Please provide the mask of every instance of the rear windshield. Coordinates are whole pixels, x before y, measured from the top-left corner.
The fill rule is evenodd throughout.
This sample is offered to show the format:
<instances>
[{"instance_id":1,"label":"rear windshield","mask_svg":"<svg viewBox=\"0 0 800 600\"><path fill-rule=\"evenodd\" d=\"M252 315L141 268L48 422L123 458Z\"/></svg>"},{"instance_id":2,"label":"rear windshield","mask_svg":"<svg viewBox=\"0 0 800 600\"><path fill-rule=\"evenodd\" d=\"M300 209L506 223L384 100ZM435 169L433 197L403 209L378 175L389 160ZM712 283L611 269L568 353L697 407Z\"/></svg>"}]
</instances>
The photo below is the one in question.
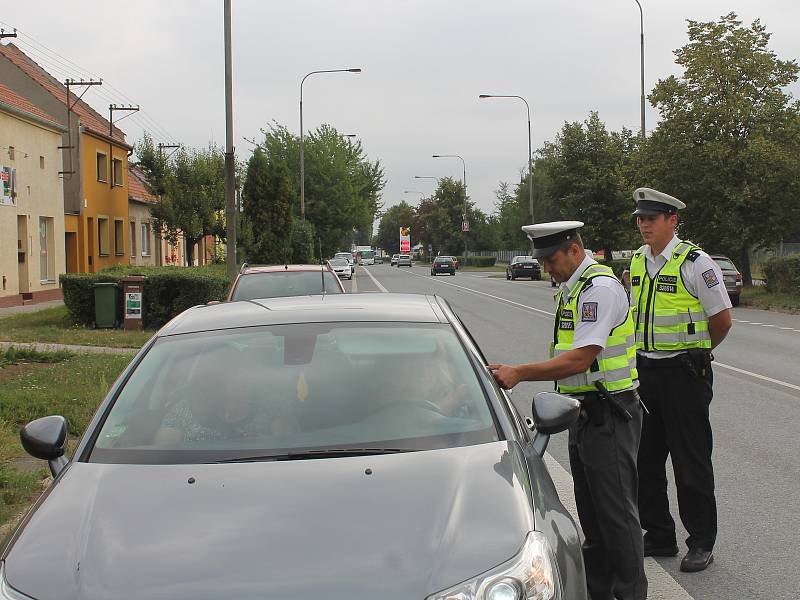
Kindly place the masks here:
<instances>
[{"instance_id":1,"label":"rear windshield","mask_svg":"<svg viewBox=\"0 0 800 600\"><path fill-rule=\"evenodd\" d=\"M512 262L517 263L533 263L534 261L535 260L531 257L527 256L518 256L514 258Z\"/></svg>"},{"instance_id":2,"label":"rear windshield","mask_svg":"<svg viewBox=\"0 0 800 600\"><path fill-rule=\"evenodd\" d=\"M323 294L322 278L325 277L325 293L332 294L342 293L336 277L330 270L321 271L281 271L249 274L239 277L231 299L235 301L267 298Z\"/></svg>"},{"instance_id":3,"label":"rear windshield","mask_svg":"<svg viewBox=\"0 0 800 600\"><path fill-rule=\"evenodd\" d=\"M725 270L729 270L736 271L736 267L734 265L729 259L725 258L715 258L714 261L719 265L721 269Z\"/></svg>"},{"instance_id":4,"label":"rear windshield","mask_svg":"<svg viewBox=\"0 0 800 600\"><path fill-rule=\"evenodd\" d=\"M91 455L92 462L165 463L209 462L311 449L370 448L435 449L495 441L499 438L484 391L462 345L449 325L392 323L344 324L326 323L271 326L160 338L143 359L121 391L103 425Z\"/></svg>"},{"instance_id":5,"label":"rear windshield","mask_svg":"<svg viewBox=\"0 0 800 600\"><path fill-rule=\"evenodd\" d=\"M436 257L435 262L439 264L452 264L452 260L448 258L437 258Z\"/></svg>"}]
</instances>

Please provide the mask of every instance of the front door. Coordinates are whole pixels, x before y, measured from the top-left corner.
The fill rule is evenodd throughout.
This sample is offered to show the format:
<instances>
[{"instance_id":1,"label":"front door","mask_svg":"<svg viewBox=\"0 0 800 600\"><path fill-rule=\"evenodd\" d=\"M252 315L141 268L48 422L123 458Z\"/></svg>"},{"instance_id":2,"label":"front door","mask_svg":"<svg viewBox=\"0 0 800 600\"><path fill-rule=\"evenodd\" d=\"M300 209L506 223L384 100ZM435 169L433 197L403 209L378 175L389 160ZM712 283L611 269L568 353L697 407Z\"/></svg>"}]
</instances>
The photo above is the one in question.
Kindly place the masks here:
<instances>
[{"instance_id":1,"label":"front door","mask_svg":"<svg viewBox=\"0 0 800 600\"><path fill-rule=\"evenodd\" d=\"M17 215L18 243L18 266L19 288L19 294L30 292L29 274L30 250L30 244L28 239L27 224L27 217L23 215Z\"/></svg>"}]
</instances>

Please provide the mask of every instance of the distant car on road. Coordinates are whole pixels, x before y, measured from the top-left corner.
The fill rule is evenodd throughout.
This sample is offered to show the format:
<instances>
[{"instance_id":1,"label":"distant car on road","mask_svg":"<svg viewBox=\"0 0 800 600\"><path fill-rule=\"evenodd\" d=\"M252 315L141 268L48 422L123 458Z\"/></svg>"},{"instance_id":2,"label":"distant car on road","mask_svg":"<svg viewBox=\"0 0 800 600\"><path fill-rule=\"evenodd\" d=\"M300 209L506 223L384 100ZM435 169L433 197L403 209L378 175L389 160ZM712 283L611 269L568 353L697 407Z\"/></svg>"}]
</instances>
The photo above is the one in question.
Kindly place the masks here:
<instances>
[{"instance_id":1,"label":"distant car on road","mask_svg":"<svg viewBox=\"0 0 800 600\"><path fill-rule=\"evenodd\" d=\"M324 293L329 294L336 294L345 293L343 285L330 266L326 265L294 265L272 266L256 266L250 267L245 265L237 276L232 285L227 298L228 302L266 298L293 296L316 295Z\"/></svg>"},{"instance_id":2,"label":"distant car on road","mask_svg":"<svg viewBox=\"0 0 800 600\"><path fill-rule=\"evenodd\" d=\"M352 269L355 270L356 263L353 254L349 252L337 252L333 258L343 258L347 260L351 266Z\"/></svg>"},{"instance_id":3,"label":"distant car on road","mask_svg":"<svg viewBox=\"0 0 800 600\"><path fill-rule=\"evenodd\" d=\"M396 266L397 264L398 259L400 255L398 254L393 254L391 258L390 265L391 266Z\"/></svg>"},{"instance_id":4,"label":"distant car on road","mask_svg":"<svg viewBox=\"0 0 800 600\"><path fill-rule=\"evenodd\" d=\"M352 268L349 262L344 258L332 258L328 263L332 268L335 273L340 277L350 280L352 279L353 273Z\"/></svg>"},{"instance_id":5,"label":"distant car on road","mask_svg":"<svg viewBox=\"0 0 800 600\"><path fill-rule=\"evenodd\" d=\"M742 286L742 276L730 258L722 255L711 255L711 257L720 267L722 271L725 288L728 293L733 306L738 306L740 302L740 297Z\"/></svg>"},{"instance_id":6,"label":"distant car on road","mask_svg":"<svg viewBox=\"0 0 800 600\"><path fill-rule=\"evenodd\" d=\"M456 274L456 270L455 265L451 257L441 256L435 258L431 266L431 277L441 273L447 273L453 276Z\"/></svg>"},{"instance_id":7,"label":"distant car on road","mask_svg":"<svg viewBox=\"0 0 800 600\"><path fill-rule=\"evenodd\" d=\"M580 402L548 391L536 395L531 404L533 419L527 422L492 378L484 356L446 301L436 296L393 294L355 294L325 297L281 298L194 307L182 313L153 336L113 385L70 457L67 419L56 414L28 423L20 434L24 448L35 457L47 461L55 480L27 515L0 558L0 599L118 600L275 599L488 600L510 599L587 600L579 531L559 498L543 457L550 435L566 430L580 415Z\"/></svg>"},{"instance_id":8,"label":"distant car on road","mask_svg":"<svg viewBox=\"0 0 800 600\"><path fill-rule=\"evenodd\" d=\"M397 265L398 267L402 266L406 266L411 267L412 265L412 260L410 255L404 254L399 254L397 261Z\"/></svg>"},{"instance_id":9,"label":"distant car on road","mask_svg":"<svg viewBox=\"0 0 800 600\"><path fill-rule=\"evenodd\" d=\"M542 276L542 272L540 264L536 259L529 256L515 256L506 268L506 280L514 280L519 277L529 277L533 280L541 280Z\"/></svg>"},{"instance_id":10,"label":"distant car on road","mask_svg":"<svg viewBox=\"0 0 800 600\"><path fill-rule=\"evenodd\" d=\"M439 258L446 258L451 259L453 263L456 270L458 270L459 266L459 261L458 263L457 257L448 255L440 255Z\"/></svg>"}]
</instances>

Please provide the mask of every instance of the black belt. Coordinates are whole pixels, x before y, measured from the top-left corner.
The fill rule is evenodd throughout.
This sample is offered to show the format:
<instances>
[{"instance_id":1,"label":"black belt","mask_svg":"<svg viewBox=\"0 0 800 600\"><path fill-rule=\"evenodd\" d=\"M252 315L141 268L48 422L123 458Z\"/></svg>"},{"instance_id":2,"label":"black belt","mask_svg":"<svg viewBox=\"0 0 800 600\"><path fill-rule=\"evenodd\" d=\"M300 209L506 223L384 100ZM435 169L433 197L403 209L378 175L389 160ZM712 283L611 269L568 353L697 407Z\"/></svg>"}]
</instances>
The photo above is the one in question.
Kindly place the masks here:
<instances>
[{"instance_id":1,"label":"black belt","mask_svg":"<svg viewBox=\"0 0 800 600\"><path fill-rule=\"evenodd\" d=\"M661 367L664 368L681 366L684 362L685 359L681 359L682 353L672 357L656 359L645 356L641 354L637 354L637 369L646 368L657 368Z\"/></svg>"}]
</instances>

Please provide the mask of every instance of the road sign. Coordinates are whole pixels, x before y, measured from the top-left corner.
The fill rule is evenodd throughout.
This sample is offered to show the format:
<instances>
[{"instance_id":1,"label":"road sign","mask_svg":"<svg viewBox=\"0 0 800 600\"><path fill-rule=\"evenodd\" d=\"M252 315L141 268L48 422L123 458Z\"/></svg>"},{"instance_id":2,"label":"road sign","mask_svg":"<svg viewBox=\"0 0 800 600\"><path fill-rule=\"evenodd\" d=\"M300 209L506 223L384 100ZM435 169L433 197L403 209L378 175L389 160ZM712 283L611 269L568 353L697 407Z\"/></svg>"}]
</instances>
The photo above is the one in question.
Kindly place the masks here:
<instances>
[{"instance_id":1,"label":"road sign","mask_svg":"<svg viewBox=\"0 0 800 600\"><path fill-rule=\"evenodd\" d=\"M470 230L469 222L467 221L463 221L462 224L462 232L469 232Z\"/></svg>"}]
</instances>

